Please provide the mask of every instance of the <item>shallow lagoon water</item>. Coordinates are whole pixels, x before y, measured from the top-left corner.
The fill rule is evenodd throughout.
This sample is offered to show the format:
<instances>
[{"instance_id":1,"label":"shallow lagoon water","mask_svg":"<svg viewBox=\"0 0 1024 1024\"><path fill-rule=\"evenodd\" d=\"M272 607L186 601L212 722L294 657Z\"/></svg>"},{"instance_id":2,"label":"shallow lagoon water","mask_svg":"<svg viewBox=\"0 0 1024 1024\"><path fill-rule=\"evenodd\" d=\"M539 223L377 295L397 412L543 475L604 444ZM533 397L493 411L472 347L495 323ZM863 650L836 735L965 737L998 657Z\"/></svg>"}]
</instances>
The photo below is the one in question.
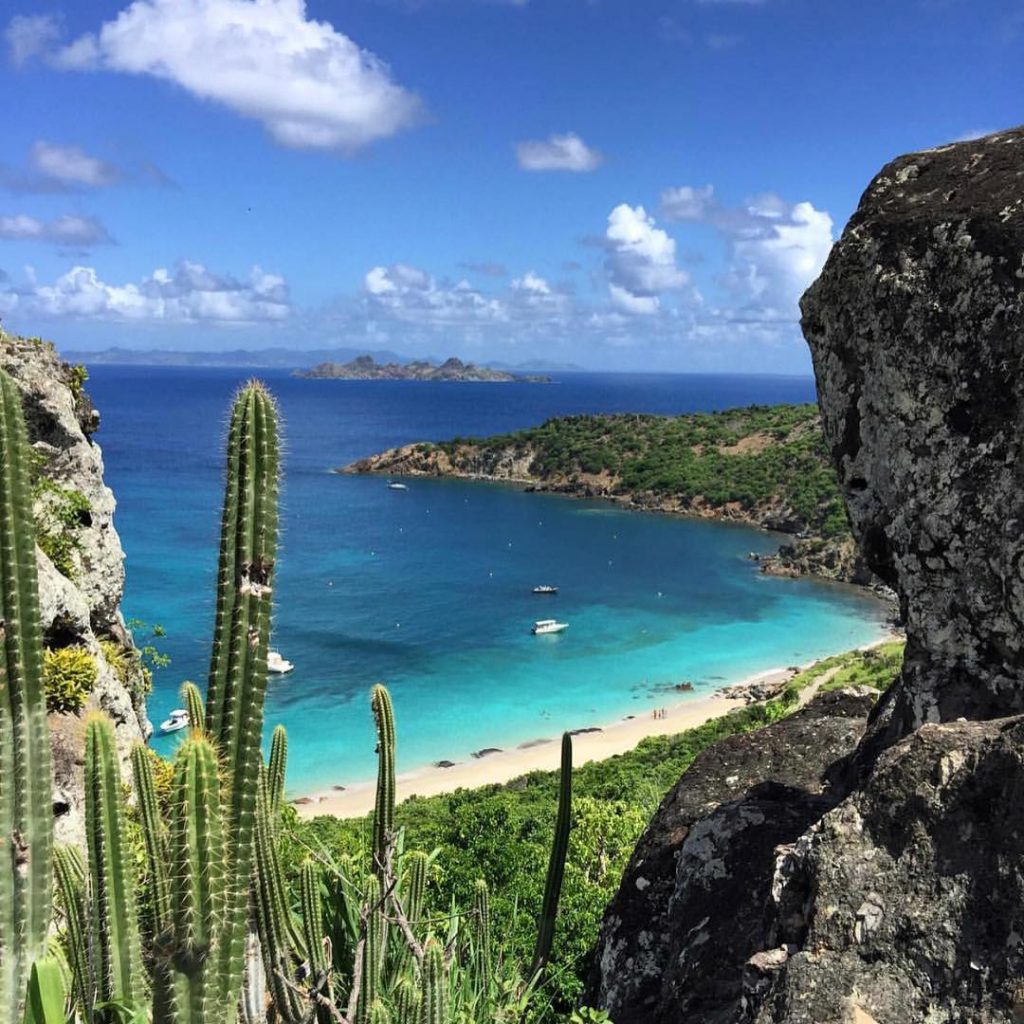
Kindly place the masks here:
<instances>
[{"instance_id":1,"label":"shallow lagoon water","mask_svg":"<svg viewBox=\"0 0 1024 1024\"><path fill-rule=\"evenodd\" d=\"M289 789L293 794L369 778L375 770L368 687L384 680L393 691L399 730L399 770L441 759L460 761L482 746L504 747L649 711L680 699L673 685L686 679L701 693L764 669L801 662L873 640L883 631L885 608L850 588L761 576L746 555L773 550L779 539L747 528L621 510L613 506L470 482L410 479L407 491L389 491L381 479L335 475L331 468L398 443L511 430L565 413L607 411L675 412L814 398L810 378L567 374L558 385L482 385L308 381L272 371L262 374L280 398L286 429L283 527L273 644L298 667L291 675L271 678L266 719L286 724L290 739ZM127 553L126 614L164 626L168 635L159 642L173 664L157 673L150 715L158 720L177 704L181 679L204 680L212 619L225 411L243 370L95 367L89 387L104 417L99 439L119 505L116 522ZM563 634L535 638L528 630L534 619L551 616L571 623ZM531 587L548 581L561 587L556 597L534 597ZM175 737L156 737L157 750L171 750Z\"/></svg>"}]
</instances>

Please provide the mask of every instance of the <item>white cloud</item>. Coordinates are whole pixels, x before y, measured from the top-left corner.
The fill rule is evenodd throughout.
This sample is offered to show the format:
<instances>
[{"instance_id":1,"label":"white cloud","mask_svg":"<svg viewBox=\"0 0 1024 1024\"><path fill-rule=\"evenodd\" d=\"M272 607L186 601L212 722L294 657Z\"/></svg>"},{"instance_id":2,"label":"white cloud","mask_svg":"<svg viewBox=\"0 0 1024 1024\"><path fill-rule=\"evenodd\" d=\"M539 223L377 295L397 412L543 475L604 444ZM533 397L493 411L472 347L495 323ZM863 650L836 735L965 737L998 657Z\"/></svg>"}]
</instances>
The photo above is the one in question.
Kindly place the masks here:
<instances>
[{"instance_id":1,"label":"white cloud","mask_svg":"<svg viewBox=\"0 0 1024 1024\"><path fill-rule=\"evenodd\" d=\"M96 33L85 34L52 56L57 67L79 70L106 70L148 75L173 82L196 97L217 102L246 117L260 121L275 141L287 147L350 151L408 127L420 116L420 99L394 82L387 65L326 22L308 19L304 0L134 0L115 19L105 22Z\"/></svg>"},{"instance_id":2,"label":"white cloud","mask_svg":"<svg viewBox=\"0 0 1024 1024\"><path fill-rule=\"evenodd\" d=\"M34 170L47 179L71 186L82 185L100 188L115 183L120 177L119 169L113 165L88 154L77 146L64 146L38 139L30 150L30 163Z\"/></svg>"},{"instance_id":3,"label":"white cloud","mask_svg":"<svg viewBox=\"0 0 1024 1024\"><path fill-rule=\"evenodd\" d=\"M522 169L533 171L555 171L588 172L595 170L603 161L603 155L596 150L589 148L579 136L572 132L564 134L553 134L543 141L527 141L516 144L516 152L519 165Z\"/></svg>"},{"instance_id":4,"label":"white cloud","mask_svg":"<svg viewBox=\"0 0 1024 1024\"><path fill-rule=\"evenodd\" d=\"M682 186L663 190L661 196L661 204L663 212L667 219L679 221L690 220L698 221L703 219L714 202L714 188L711 184L702 187Z\"/></svg>"},{"instance_id":5,"label":"white cloud","mask_svg":"<svg viewBox=\"0 0 1024 1024\"><path fill-rule=\"evenodd\" d=\"M775 193L765 192L754 196L738 207L728 207L718 202L711 185L698 188L687 186L665 189L661 195L663 213L671 220L707 223L717 229L727 241L730 253L729 267L722 279L724 284L747 305L747 316L755 306L759 311L754 315L765 319L782 318L796 319L798 298L819 273L832 245L833 222L829 213L817 209L809 202L790 203Z\"/></svg>"},{"instance_id":6,"label":"white cloud","mask_svg":"<svg viewBox=\"0 0 1024 1024\"><path fill-rule=\"evenodd\" d=\"M689 275L676 265L676 242L663 230L656 227L653 219L642 206L620 204L610 212L605 237L606 258L605 267L609 282L610 297L617 308L626 313L653 314L660 308L659 293L682 288L689 283Z\"/></svg>"},{"instance_id":7,"label":"white cloud","mask_svg":"<svg viewBox=\"0 0 1024 1024\"><path fill-rule=\"evenodd\" d=\"M389 267L375 266L364 276L364 297L369 315L426 325L454 325L470 323L493 322L504 319L507 315L506 307L499 300L486 297L464 280L452 285L438 282L425 271L403 264L394 264Z\"/></svg>"},{"instance_id":8,"label":"white cloud","mask_svg":"<svg viewBox=\"0 0 1024 1024\"><path fill-rule=\"evenodd\" d=\"M4 34L10 60L14 66L19 67L45 52L59 39L61 32L58 20L50 15L17 15L10 20Z\"/></svg>"},{"instance_id":9,"label":"white cloud","mask_svg":"<svg viewBox=\"0 0 1024 1024\"><path fill-rule=\"evenodd\" d=\"M283 278L254 267L244 282L210 273L201 263L183 262L172 271L160 268L139 283L111 284L102 280L94 267L75 266L50 284L40 285L32 277L24 288L9 286L0 289L0 311L27 316L89 318L115 321L184 324L198 323L232 325L280 322L291 313L287 284Z\"/></svg>"},{"instance_id":10,"label":"white cloud","mask_svg":"<svg viewBox=\"0 0 1024 1024\"><path fill-rule=\"evenodd\" d=\"M47 222L26 214L0 216L0 239L41 241L59 244L86 247L113 241L105 227L96 218L73 215L64 215Z\"/></svg>"}]
</instances>

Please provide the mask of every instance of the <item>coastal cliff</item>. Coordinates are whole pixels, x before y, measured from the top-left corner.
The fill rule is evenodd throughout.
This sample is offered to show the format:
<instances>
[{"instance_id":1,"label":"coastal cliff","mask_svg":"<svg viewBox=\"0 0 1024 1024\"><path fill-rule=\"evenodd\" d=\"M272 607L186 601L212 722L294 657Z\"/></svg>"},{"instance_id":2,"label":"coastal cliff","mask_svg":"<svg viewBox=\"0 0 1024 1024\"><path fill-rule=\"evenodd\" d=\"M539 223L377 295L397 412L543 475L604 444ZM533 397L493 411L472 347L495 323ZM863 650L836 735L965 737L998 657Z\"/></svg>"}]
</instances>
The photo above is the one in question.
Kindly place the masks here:
<instances>
[{"instance_id":1,"label":"coastal cliff","mask_svg":"<svg viewBox=\"0 0 1024 1024\"><path fill-rule=\"evenodd\" d=\"M42 625L47 662L48 697L55 780L53 802L57 839L66 842L80 841L83 833L83 786L84 712L93 708L105 710L114 723L121 755L126 757L132 743L145 739L151 731L144 704L148 683L146 670L119 608L124 588L124 555L113 521L116 501L104 482L102 453L93 439L101 421L84 388L84 370L62 361L49 342L19 338L0 330L0 364L21 391L29 439L34 453L34 514L38 536L37 557Z\"/></svg>"},{"instance_id":2,"label":"coastal cliff","mask_svg":"<svg viewBox=\"0 0 1024 1024\"><path fill-rule=\"evenodd\" d=\"M876 582L853 542L834 471L829 463L816 407L779 405L673 417L629 414L569 417L550 420L536 428L488 438L460 438L440 444L411 444L360 460L340 470L347 473L375 473L393 476L431 476L498 481L533 490L614 501L628 508L737 522L794 536L776 555L761 559L762 571L780 575L814 574L834 580L868 585Z\"/></svg>"},{"instance_id":3,"label":"coastal cliff","mask_svg":"<svg viewBox=\"0 0 1024 1024\"><path fill-rule=\"evenodd\" d=\"M902 672L859 728L864 736L847 751L826 748L813 730L761 757L764 735L735 738L733 760L754 770L686 772L667 796L636 850L605 920L592 964L589 1000L608 1009L615 1024L742 1024L905 1024L1007 1024L1024 1019L1024 830L1017 807L1024 778L1024 494L1021 484L1024 424L1024 128L895 159L874 178L819 278L803 298L803 330L813 353L824 433L861 552L874 571L897 591L906 621L907 647Z\"/></svg>"}]
</instances>

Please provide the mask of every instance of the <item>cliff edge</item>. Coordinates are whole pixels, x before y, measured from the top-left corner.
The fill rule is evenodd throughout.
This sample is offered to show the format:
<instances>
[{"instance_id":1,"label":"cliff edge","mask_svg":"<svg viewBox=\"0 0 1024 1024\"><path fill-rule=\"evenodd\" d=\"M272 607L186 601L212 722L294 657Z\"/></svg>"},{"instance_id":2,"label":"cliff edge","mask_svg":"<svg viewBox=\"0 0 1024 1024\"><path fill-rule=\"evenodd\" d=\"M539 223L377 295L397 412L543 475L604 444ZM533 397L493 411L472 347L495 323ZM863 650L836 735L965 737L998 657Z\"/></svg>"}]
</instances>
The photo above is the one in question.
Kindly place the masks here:
<instances>
[{"instance_id":1,"label":"cliff edge","mask_svg":"<svg viewBox=\"0 0 1024 1024\"><path fill-rule=\"evenodd\" d=\"M861 724L863 738L846 753L792 718L786 744L755 733L732 740L734 750L706 753L704 765L724 764L721 771L690 769L668 795L636 851L602 927L587 996L618 1024L849 1024L1007 1024L1024 1020L1024 830L1018 796L1024 781L1024 128L898 158L873 179L819 278L804 297L802 326L813 355L824 432L860 550L873 570L898 592L908 633L903 673Z\"/></svg>"},{"instance_id":2,"label":"cliff edge","mask_svg":"<svg viewBox=\"0 0 1024 1024\"><path fill-rule=\"evenodd\" d=\"M97 707L113 719L121 753L126 756L132 743L144 740L151 731L144 705L148 676L120 610L124 584L124 555L113 521L115 499L103 479L102 451L92 439L101 421L85 390L83 369L63 362L51 344L38 339L19 338L0 330L0 364L21 391L29 438L34 452L34 512L39 542L37 549L42 626L50 676L61 679L61 695L53 695L50 718L55 780L53 801L57 839L65 842L81 840L83 825L83 790L84 712ZM81 698L85 705L79 710L68 709Z\"/></svg>"}]
</instances>

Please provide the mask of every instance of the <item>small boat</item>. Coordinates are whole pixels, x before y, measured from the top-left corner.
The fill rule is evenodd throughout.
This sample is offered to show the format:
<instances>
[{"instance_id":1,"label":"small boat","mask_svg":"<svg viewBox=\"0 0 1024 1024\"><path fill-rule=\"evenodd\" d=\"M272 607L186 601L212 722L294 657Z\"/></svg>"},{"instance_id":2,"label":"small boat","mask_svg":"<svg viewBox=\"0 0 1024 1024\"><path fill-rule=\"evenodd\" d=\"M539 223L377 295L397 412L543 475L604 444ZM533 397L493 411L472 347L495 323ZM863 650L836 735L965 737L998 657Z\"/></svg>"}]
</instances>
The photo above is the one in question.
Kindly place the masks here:
<instances>
[{"instance_id":1,"label":"small boat","mask_svg":"<svg viewBox=\"0 0 1024 1024\"><path fill-rule=\"evenodd\" d=\"M568 623L559 622L553 619L537 620L531 630L534 635L552 634L560 632L568 628Z\"/></svg>"},{"instance_id":2,"label":"small boat","mask_svg":"<svg viewBox=\"0 0 1024 1024\"><path fill-rule=\"evenodd\" d=\"M388 489L404 491L408 489L406 484L399 482L393 481L389 481L387 484Z\"/></svg>"},{"instance_id":3,"label":"small boat","mask_svg":"<svg viewBox=\"0 0 1024 1024\"><path fill-rule=\"evenodd\" d=\"M278 652L274 650L269 650L267 656L267 668L270 673L283 674L290 672L294 669L294 664L286 659Z\"/></svg>"},{"instance_id":4,"label":"small boat","mask_svg":"<svg viewBox=\"0 0 1024 1024\"><path fill-rule=\"evenodd\" d=\"M164 734L172 733L187 728L190 724L189 712L185 709L174 709L170 714L169 718L160 724L160 732Z\"/></svg>"},{"instance_id":5,"label":"small boat","mask_svg":"<svg viewBox=\"0 0 1024 1024\"><path fill-rule=\"evenodd\" d=\"M553 595L558 593L558 587L553 585L539 585L533 588L532 593L540 595Z\"/></svg>"}]
</instances>

